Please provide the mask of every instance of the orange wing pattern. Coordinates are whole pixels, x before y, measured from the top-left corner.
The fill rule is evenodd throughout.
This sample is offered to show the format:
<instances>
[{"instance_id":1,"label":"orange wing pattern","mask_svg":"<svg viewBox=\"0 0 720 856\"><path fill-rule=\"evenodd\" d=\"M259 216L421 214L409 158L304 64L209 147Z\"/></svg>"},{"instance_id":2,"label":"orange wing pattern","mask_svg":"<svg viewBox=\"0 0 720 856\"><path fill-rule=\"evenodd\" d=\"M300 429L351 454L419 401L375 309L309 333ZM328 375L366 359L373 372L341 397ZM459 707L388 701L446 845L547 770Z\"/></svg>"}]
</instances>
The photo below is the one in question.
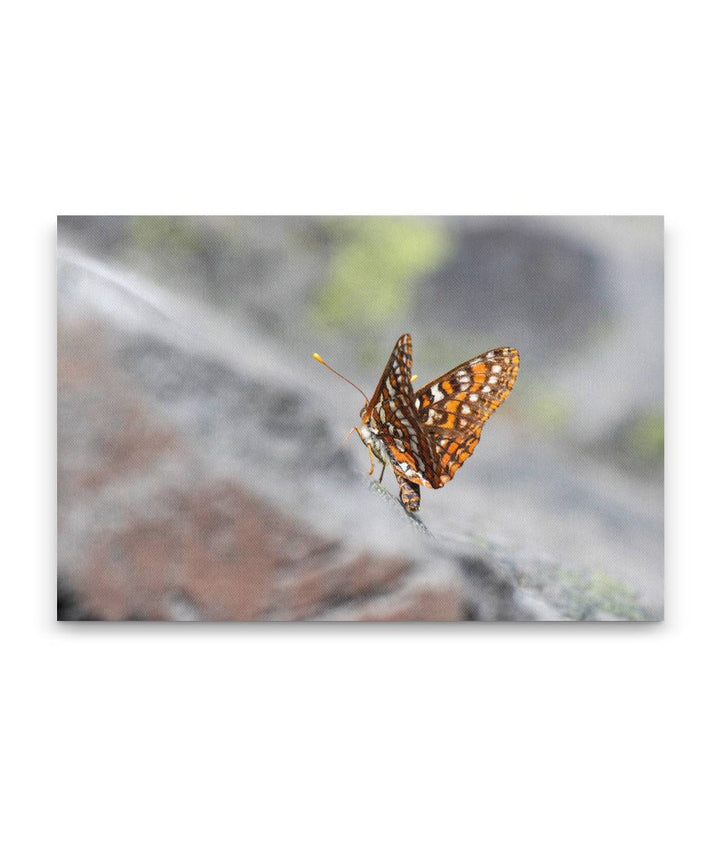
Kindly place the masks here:
<instances>
[{"instance_id":1,"label":"orange wing pattern","mask_svg":"<svg viewBox=\"0 0 720 856\"><path fill-rule=\"evenodd\" d=\"M417 511L420 503L419 485L437 489L443 487L470 456L478 443L484 423L512 389L519 369L519 355L516 349L508 347L496 348L461 364L414 393L411 380L412 346L410 334L405 334L398 339L373 395L361 412L365 434L361 436L376 457L391 465L401 488L400 497L406 510Z\"/></svg>"},{"instance_id":2,"label":"orange wing pattern","mask_svg":"<svg viewBox=\"0 0 720 856\"><path fill-rule=\"evenodd\" d=\"M452 479L455 473L470 456L479 441L484 423L507 396L515 383L519 368L519 352L512 347L499 347L484 353L459 365L416 392L414 404L426 435L432 438L438 463L439 482L432 487L440 487Z\"/></svg>"}]
</instances>

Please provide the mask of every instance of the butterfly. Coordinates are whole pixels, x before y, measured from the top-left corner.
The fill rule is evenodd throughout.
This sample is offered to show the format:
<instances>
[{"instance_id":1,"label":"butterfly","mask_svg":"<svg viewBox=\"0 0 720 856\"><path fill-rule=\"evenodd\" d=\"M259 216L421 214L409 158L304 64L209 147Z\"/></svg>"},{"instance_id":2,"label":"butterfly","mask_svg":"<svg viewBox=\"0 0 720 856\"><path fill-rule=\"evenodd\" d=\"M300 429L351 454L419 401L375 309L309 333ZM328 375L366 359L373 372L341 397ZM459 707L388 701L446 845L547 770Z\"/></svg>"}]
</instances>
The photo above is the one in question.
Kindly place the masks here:
<instances>
[{"instance_id":1,"label":"butterfly","mask_svg":"<svg viewBox=\"0 0 720 856\"><path fill-rule=\"evenodd\" d=\"M373 395L369 400L356 385L349 382L362 393L366 403L360 411L361 425L354 428L368 448L371 462L370 475L374 472L374 457L383 464L380 481L387 465L391 466L400 487L400 499L407 512L416 512L420 505L420 487L439 489L449 482L473 452L480 438L484 423L507 396L515 383L519 368L519 352L513 347L497 347L464 362L417 390L413 390L411 335L403 334L397 341ZM313 354L316 359L337 374L319 355Z\"/></svg>"}]
</instances>

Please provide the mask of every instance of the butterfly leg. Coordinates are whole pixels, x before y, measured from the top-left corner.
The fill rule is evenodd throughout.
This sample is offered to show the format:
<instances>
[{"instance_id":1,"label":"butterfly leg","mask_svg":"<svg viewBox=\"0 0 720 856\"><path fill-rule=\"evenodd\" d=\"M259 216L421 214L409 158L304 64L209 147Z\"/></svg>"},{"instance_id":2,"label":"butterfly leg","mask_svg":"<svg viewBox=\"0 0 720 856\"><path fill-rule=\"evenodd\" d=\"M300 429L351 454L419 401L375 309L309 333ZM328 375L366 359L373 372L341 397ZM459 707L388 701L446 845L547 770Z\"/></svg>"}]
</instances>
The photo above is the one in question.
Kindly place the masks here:
<instances>
[{"instance_id":1,"label":"butterfly leg","mask_svg":"<svg viewBox=\"0 0 720 856\"><path fill-rule=\"evenodd\" d=\"M379 478L378 483L381 483L383 478L386 466L386 462L383 462L383 465L381 473Z\"/></svg>"},{"instance_id":2,"label":"butterfly leg","mask_svg":"<svg viewBox=\"0 0 720 856\"><path fill-rule=\"evenodd\" d=\"M374 458L372 450L368 444L367 447L370 458L371 468L368 475L372 475L374 471ZM358 426L355 426L353 430L355 430L362 441L365 442Z\"/></svg>"},{"instance_id":3,"label":"butterfly leg","mask_svg":"<svg viewBox=\"0 0 720 856\"><path fill-rule=\"evenodd\" d=\"M372 475L374 471L374 457L372 451L368 445L369 456L370 458L371 468L368 474L368 475Z\"/></svg>"}]
</instances>

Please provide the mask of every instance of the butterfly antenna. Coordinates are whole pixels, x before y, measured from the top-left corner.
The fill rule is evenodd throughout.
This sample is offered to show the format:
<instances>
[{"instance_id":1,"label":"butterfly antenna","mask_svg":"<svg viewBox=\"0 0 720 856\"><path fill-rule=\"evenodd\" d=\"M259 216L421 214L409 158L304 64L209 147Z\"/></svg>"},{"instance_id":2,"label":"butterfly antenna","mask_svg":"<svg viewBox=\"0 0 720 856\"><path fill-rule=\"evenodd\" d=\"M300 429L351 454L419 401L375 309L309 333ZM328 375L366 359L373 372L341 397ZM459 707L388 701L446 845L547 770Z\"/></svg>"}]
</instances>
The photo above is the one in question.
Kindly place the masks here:
<instances>
[{"instance_id":1,"label":"butterfly antenna","mask_svg":"<svg viewBox=\"0 0 720 856\"><path fill-rule=\"evenodd\" d=\"M367 405L368 399L364 392L358 386L343 375L328 365L320 355L316 353L312 353L312 357L324 366L358 390L362 395Z\"/></svg>"}]
</instances>

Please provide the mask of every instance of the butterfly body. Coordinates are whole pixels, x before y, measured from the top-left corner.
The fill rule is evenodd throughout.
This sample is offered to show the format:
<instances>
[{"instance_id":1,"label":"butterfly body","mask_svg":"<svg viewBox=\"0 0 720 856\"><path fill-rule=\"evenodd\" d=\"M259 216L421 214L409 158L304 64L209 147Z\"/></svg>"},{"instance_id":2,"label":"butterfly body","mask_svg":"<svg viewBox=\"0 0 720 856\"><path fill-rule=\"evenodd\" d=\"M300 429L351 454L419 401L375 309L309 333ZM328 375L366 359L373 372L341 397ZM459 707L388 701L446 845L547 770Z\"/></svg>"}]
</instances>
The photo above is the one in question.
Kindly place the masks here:
<instances>
[{"instance_id":1,"label":"butterfly body","mask_svg":"<svg viewBox=\"0 0 720 856\"><path fill-rule=\"evenodd\" d=\"M516 349L508 347L495 348L461 364L415 392L412 385L412 344L410 334L405 334L398 339L373 395L360 412L362 425L356 430L374 457L392 468L400 486L400 498L407 511L416 511L420 504L420 486L436 489L443 487L475 450L484 423L512 389L519 369L519 355Z\"/></svg>"},{"instance_id":2,"label":"butterfly body","mask_svg":"<svg viewBox=\"0 0 720 856\"><path fill-rule=\"evenodd\" d=\"M400 473L407 478L422 484L422 475L414 469L408 461L399 459L396 455L397 447L389 445L384 441L377 428L373 429L364 425L358 429L361 438L368 447L373 455L384 465L390 465L394 472Z\"/></svg>"}]
</instances>

